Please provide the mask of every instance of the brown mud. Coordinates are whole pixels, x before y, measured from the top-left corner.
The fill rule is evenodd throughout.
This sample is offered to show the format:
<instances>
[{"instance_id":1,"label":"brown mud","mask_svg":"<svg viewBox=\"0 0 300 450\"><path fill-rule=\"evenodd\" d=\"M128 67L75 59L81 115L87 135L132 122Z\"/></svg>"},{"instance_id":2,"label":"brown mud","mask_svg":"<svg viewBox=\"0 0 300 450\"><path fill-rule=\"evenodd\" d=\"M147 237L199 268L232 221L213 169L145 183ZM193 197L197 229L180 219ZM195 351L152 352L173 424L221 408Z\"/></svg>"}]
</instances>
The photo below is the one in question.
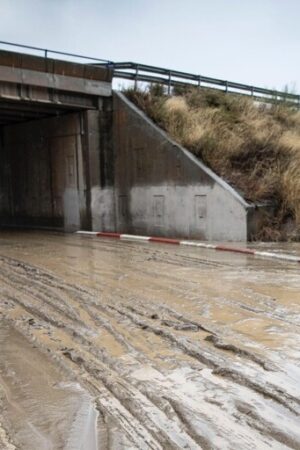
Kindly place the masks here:
<instances>
[{"instance_id":1,"label":"brown mud","mask_svg":"<svg viewBox=\"0 0 300 450\"><path fill-rule=\"evenodd\" d=\"M35 232L0 233L0 449L69 449L99 450L110 449L300 449L299 415L300 411L300 284L299 267L293 264L205 250L124 242L71 235ZM294 244L289 250L299 254L300 247Z\"/></svg>"}]
</instances>

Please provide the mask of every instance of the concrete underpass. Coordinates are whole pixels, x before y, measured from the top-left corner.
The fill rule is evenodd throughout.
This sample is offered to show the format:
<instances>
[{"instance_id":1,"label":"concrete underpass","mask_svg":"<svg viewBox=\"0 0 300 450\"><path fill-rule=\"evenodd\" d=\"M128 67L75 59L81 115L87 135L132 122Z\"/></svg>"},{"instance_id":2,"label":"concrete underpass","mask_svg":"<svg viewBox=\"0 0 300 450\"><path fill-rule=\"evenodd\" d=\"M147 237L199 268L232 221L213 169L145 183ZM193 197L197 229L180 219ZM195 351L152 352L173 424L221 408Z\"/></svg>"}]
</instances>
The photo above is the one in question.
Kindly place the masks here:
<instances>
[{"instance_id":1,"label":"concrete underpass","mask_svg":"<svg viewBox=\"0 0 300 450\"><path fill-rule=\"evenodd\" d=\"M106 69L25 55L1 51L0 56L0 222L2 226L47 227L69 231L91 227L90 198L90 185L93 174L91 167L95 164L93 153L99 153L100 140L99 136L101 110L106 98L111 96L111 74Z\"/></svg>"},{"instance_id":2,"label":"concrete underpass","mask_svg":"<svg viewBox=\"0 0 300 450\"><path fill-rule=\"evenodd\" d=\"M81 64L0 50L0 227L32 227L58 229L70 232L78 230L115 231L129 233L207 240L218 240L245 241L259 226L260 207L250 204L235 190L189 152L174 141L120 93L112 91L112 72L108 67Z\"/></svg>"}]
</instances>

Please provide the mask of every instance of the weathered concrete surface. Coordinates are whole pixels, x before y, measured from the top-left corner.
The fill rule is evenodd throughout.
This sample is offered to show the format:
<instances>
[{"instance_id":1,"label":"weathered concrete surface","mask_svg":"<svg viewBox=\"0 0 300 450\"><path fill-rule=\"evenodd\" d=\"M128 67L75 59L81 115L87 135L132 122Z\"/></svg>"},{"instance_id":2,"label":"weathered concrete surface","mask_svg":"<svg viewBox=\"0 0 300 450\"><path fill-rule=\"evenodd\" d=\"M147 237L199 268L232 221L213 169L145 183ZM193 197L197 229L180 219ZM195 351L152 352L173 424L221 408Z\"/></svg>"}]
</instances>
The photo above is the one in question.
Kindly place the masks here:
<instances>
[{"instance_id":1,"label":"weathered concrete surface","mask_svg":"<svg viewBox=\"0 0 300 450\"><path fill-rule=\"evenodd\" d=\"M31 226L61 228L67 231L74 231L81 228L88 229L92 227L92 187L100 185L100 153L102 137L106 135L106 124L103 110L106 104L105 98L111 98L111 71L103 68L43 58L10 52L0 51L0 226Z\"/></svg>"},{"instance_id":2,"label":"weathered concrete surface","mask_svg":"<svg viewBox=\"0 0 300 450\"><path fill-rule=\"evenodd\" d=\"M214 240L231 240L242 241L247 239L247 218L249 206L241 196L190 153L172 140L121 94L114 93L114 156L115 166L114 175L116 223L118 231L139 234L181 237Z\"/></svg>"},{"instance_id":3,"label":"weathered concrete surface","mask_svg":"<svg viewBox=\"0 0 300 450\"><path fill-rule=\"evenodd\" d=\"M87 414L82 414L82 421L71 421L78 413L78 397L74 399L71 387L77 382L87 394L79 403L89 412L89 400L98 410L97 425L98 449L175 449L260 450L300 448L299 422L300 404L299 387L300 365L300 285L299 268L293 264L255 259L248 256L171 246L136 244L126 242L49 233L2 233L0 240L0 447L27 450L50 448L94 449L87 440L85 448L79 446L80 440L73 439L73 446L64 445L68 436L83 436L89 422ZM272 251L300 252L299 244L272 246Z\"/></svg>"},{"instance_id":4,"label":"weathered concrete surface","mask_svg":"<svg viewBox=\"0 0 300 450\"><path fill-rule=\"evenodd\" d=\"M2 85L0 89L0 96L10 98L9 92L5 91L5 87L8 89L14 86L19 86L16 92L20 93L16 96L31 99L50 101L52 96L61 92L70 92L83 94L94 96L111 96L111 88L112 72L108 69L91 65L81 64L65 61L0 50L0 81ZM61 100L56 97L56 101Z\"/></svg>"}]
</instances>

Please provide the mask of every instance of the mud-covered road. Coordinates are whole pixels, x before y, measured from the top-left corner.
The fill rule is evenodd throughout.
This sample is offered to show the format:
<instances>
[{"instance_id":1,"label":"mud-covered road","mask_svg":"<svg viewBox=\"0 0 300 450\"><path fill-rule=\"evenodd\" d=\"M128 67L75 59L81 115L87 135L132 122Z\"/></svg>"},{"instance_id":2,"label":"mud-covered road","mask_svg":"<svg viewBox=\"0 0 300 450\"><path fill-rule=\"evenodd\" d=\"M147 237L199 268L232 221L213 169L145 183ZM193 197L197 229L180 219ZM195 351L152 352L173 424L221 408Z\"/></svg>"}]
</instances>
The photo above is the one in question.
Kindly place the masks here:
<instances>
[{"instance_id":1,"label":"mud-covered road","mask_svg":"<svg viewBox=\"0 0 300 450\"><path fill-rule=\"evenodd\" d=\"M75 235L35 232L0 232L0 448L33 450L176 449L300 449L300 284L299 265L213 251L152 244L139 244ZM300 253L300 246L288 249Z\"/></svg>"}]
</instances>

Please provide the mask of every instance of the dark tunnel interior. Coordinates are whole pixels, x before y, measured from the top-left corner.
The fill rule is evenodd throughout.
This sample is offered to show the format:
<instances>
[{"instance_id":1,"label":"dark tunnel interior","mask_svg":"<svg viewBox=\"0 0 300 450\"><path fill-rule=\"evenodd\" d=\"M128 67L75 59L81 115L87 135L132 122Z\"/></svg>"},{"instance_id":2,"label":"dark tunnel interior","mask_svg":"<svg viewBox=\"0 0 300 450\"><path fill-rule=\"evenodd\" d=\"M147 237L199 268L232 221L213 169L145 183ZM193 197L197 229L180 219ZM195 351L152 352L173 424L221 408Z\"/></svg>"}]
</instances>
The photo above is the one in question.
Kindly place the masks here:
<instances>
[{"instance_id":1,"label":"dark tunnel interior","mask_svg":"<svg viewBox=\"0 0 300 450\"><path fill-rule=\"evenodd\" d=\"M77 172L78 148L81 143L81 113L73 110L50 104L49 105L27 102L0 100L0 227L43 227L61 229L65 228L65 207L72 208L73 221L78 221L78 204L72 204L72 196L71 189L76 190L77 184Z\"/></svg>"}]
</instances>

